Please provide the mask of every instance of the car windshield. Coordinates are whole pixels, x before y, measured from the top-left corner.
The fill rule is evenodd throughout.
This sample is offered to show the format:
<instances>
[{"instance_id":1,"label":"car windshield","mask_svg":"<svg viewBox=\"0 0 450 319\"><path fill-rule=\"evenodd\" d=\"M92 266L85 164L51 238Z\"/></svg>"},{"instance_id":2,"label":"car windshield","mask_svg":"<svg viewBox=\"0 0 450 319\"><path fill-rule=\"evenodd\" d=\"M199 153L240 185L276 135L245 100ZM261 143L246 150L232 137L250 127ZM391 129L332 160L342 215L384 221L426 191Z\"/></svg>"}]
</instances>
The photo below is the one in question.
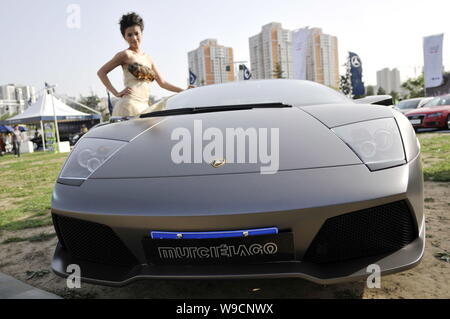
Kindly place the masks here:
<instances>
[{"instance_id":1,"label":"car windshield","mask_svg":"<svg viewBox=\"0 0 450 319\"><path fill-rule=\"evenodd\" d=\"M420 100L407 100L400 102L397 106L397 108L402 109L412 109L417 108L418 104L419 104Z\"/></svg>"},{"instance_id":2,"label":"car windshield","mask_svg":"<svg viewBox=\"0 0 450 319\"><path fill-rule=\"evenodd\" d=\"M209 85L203 86L177 94L159 102L143 112L143 114L157 111L183 109L190 108L221 107L226 108L231 106L230 110L235 106L242 106L268 104L280 104L296 106L327 104L354 104L354 102L336 90L314 82L308 81L286 80L281 79L279 80L265 80L243 81L230 82L217 85Z\"/></svg>"},{"instance_id":3,"label":"car windshield","mask_svg":"<svg viewBox=\"0 0 450 319\"><path fill-rule=\"evenodd\" d=\"M425 107L436 107L444 105L450 105L450 96L448 96L444 97L436 98L430 101L423 106Z\"/></svg>"}]
</instances>

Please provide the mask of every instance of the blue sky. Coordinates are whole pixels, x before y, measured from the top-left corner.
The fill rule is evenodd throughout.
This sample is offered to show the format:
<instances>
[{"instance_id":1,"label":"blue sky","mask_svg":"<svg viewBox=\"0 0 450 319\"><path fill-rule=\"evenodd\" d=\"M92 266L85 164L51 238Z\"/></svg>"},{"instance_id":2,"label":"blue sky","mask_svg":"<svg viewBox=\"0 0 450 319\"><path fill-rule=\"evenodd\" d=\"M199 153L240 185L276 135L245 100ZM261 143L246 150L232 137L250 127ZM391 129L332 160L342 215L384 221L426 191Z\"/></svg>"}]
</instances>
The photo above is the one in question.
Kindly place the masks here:
<instances>
[{"instance_id":1,"label":"blue sky","mask_svg":"<svg viewBox=\"0 0 450 319\"><path fill-rule=\"evenodd\" d=\"M72 95L87 94L92 90L101 96L105 96L105 89L96 75L97 70L116 53L127 47L119 31L118 22L122 14L133 10L142 15L146 24L142 49L152 56L162 75L171 83L185 87L188 74L187 52L198 47L199 42L207 38L217 38L220 44L233 47L235 59L249 61L248 38L261 30L262 25L272 22L281 22L284 28L293 29L307 26L323 28L323 32L338 36L340 64L343 64L348 51L358 52L363 62L365 84L376 84L376 71L385 67L399 67L403 80L415 73L423 65L422 36L444 33L444 65L450 70L450 24L448 20L450 9L450 0L409 1L405 0L340 0L225 0L187 0L134 0L130 1L104 0L87 1L45 0L1 0L0 8L1 44L0 49L0 84L13 83L32 85L40 89L45 81L58 85L57 92ZM67 27L68 14L67 9L70 4L79 4L81 11L81 28L73 29ZM109 76L117 90L123 89L121 70L116 69ZM172 94L152 83L152 93L159 97Z\"/></svg>"}]
</instances>

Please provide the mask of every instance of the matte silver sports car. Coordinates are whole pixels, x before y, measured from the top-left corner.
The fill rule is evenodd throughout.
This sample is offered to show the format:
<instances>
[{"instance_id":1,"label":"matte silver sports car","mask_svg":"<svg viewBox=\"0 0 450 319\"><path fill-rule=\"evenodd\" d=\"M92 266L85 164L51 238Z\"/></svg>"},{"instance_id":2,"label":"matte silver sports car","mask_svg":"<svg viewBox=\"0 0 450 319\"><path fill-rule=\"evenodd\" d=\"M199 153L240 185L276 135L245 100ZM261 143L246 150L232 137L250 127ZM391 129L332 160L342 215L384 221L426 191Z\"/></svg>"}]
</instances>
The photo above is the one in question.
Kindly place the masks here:
<instances>
[{"instance_id":1,"label":"matte silver sports car","mask_svg":"<svg viewBox=\"0 0 450 319\"><path fill-rule=\"evenodd\" d=\"M254 80L201 87L183 92L159 103L137 118L116 123L99 125L81 138L65 163L54 189L52 204L53 221L59 240L52 263L53 271L62 276L68 276L67 267L71 264L80 265L82 281L107 285L123 285L143 278L233 278L298 277L322 284L367 278L369 265L378 264L383 275L411 268L420 262L424 252L423 179L419 144L410 122L398 111L382 106L355 103L334 90L313 82L288 80Z\"/></svg>"}]
</instances>

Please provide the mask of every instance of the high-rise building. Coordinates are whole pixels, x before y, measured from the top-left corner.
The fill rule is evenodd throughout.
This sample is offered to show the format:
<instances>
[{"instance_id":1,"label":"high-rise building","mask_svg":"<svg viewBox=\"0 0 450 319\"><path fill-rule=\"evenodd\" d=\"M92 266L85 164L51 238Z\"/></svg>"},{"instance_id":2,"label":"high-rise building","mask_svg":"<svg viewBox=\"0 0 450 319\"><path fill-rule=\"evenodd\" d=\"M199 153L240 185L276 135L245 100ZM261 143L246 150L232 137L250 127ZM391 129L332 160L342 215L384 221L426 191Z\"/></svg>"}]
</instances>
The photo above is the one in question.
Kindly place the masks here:
<instances>
[{"instance_id":1,"label":"high-rise building","mask_svg":"<svg viewBox=\"0 0 450 319\"><path fill-rule=\"evenodd\" d=\"M262 27L262 31L258 34L249 38L250 56L250 60L252 76L253 79L270 79L280 77L289 79L293 77L292 68L291 35L289 30L283 29L281 23L272 22Z\"/></svg>"},{"instance_id":2,"label":"high-rise building","mask_svg":"<svg viewBox=\"0 0 450 319\"><path fill-rule=\"evenodd\" d=\"M0 86L0 99L5 100L22 100L31 101L32 103L36 102L36 95L35 88L32 86L19 85L11 84L6 84L8 85L4 85Z\"/></svg>"},{"instance_id":3,"label":"high-rise building","mask_svg":"<svg viewBox=\"0 0 450 319\"><path fill-rule=\"evenodd\" d=\"M377 82L376 91L378 92L379 88L381 88L387 93L385 94L390 94L391 92L395 92L399 93L403 91L401 87L400 77L400 73L398 69L395 68L391 70L388 68L384 68L384 69L377 71Z\"/></svg>"},{"instance_id":4,"label":"high-rise building","mask_svg":"<svg viewBox=\"0 0 450 319\"><path fill-rule=\"evenodd\" d=\"M262 31L258 34L249 38L251 67L252 77L255 79L269 79L276 78L281 71L281 78L293 79L295 71L293 67L297 64L294 61L292 37L292 31L283 29L280 23L273 22L262 27ZM306 51L305 58L301 63L306 64L305 69L305 79L317 82L338 89L339 87L339 73L338 42L335 36L324 34L320 28L304 28L296 31L300 31L305 33L305 47Z\"/></svg>"},{"instance_id":5,"label":"high-rise building","mask_svg":"<svg viewBox=\"0 0 450 319\"><path fill-rule=\"evenodd\" d=\"M306 64L304 76L306 80L314 81L337 89L339 88L339 70L338 47L337 37L323 33L321 28L310 28L306 27L295 31L303 34L301 38L303 42L299 47L306 50L302 58L297 54L292 58L297 59L303 59L300 61L295 61L294 65L299 68L301 63ZM297 43L293 45L297 48Z\"/></svg>"},{"instance_id":6,"label":"high-rise building","mask_svg":"<svg viewBox=\"0 0 450 319\"><path fill-rule=\"evenodd\" d=\"M23 112L28 107L29 103L33 103L36 102L36 95L35 88L31 86L20 85L10 84L0 86L0 117L6 114L11 115Z\"/></svg>"},{"instance_id":7,"label":"high-rise building","mask_svg":"<svg viewBox=\"0 0 450 319\"><path fill-rule=\"evenodd\" d=\"M234 67L233 49L230 47L226 47L219 45L216 39L207 39L199 43L201 44L198 49L188 52L188 61L190 70L197 76L197 80L196 85L200 86L214 84L229 82L235 80Z\"/></svg>"}]
</instances>

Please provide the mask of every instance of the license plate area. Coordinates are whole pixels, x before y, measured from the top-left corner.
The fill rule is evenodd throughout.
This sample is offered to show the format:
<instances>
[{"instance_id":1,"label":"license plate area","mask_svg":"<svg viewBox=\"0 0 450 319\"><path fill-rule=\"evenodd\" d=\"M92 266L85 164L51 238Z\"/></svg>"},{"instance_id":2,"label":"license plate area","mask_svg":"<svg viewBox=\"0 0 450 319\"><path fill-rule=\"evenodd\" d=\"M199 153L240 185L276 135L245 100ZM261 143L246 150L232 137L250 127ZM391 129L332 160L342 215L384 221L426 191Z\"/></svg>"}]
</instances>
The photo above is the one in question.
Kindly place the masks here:
<instances>
[{"instance_id":1,"label":"license plate area","mask_svg":"<svg viewBox=\"0 0 450 319\"><path fill-rule=\"evenodd\" d=\"M410 121L412 125L420 125L422 123L421 119L411 119Z\"/></svg>"},{"instance_id":2,"label":"license plate area","mask_svg":"<svg viewBox=\"0 0 450 319\"><path fill-rule=\"evenodd\" d=\"M222 231L195 232L176 232L158 231L154 231L150 232L150 237L153 239L203 239L220 238L243 237L263 235L276 234L278 233L278 228L274 227L270 227L268 228L262 228L242 230Z\"/></svg>"},{"instance_id":3,"label":"license plate area","mask_svg":"<svg viewBox=\"0 0 450 319\"><path fill-rule=\"evenodd\" d=\"M293 232L281 232L283 233L243 237L215 238L193 239L153 239L149 237L142 240L142 243L148 263L158 265L191 265L236 264L250 264L283 261L291 261L295 259L293 240Z\"/></svg>"}]
</instances>

